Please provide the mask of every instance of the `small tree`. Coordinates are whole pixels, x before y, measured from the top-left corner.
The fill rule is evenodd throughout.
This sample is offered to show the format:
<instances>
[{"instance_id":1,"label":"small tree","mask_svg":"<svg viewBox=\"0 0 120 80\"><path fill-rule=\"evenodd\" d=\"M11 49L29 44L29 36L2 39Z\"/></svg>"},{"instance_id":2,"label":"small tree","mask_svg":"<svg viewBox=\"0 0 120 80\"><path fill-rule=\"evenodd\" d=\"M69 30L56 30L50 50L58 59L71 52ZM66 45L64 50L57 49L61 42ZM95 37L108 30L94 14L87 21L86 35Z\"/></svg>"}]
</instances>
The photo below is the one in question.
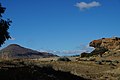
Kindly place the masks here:
<instances>
[{"instance_id":1,"label":"small tree","mask_svg":"<svg viewBox=\"0 0 120 80\"><path fill-rule=\"evenodd\" d=\"M6 20L2 19L2 15L5 11L6 8L4 7L2 7L1 3L0 6L0 46L5 43L5 41L11 38L8 31L10 24L12 21L9 19Z\"/></svg>"}]
</instances>

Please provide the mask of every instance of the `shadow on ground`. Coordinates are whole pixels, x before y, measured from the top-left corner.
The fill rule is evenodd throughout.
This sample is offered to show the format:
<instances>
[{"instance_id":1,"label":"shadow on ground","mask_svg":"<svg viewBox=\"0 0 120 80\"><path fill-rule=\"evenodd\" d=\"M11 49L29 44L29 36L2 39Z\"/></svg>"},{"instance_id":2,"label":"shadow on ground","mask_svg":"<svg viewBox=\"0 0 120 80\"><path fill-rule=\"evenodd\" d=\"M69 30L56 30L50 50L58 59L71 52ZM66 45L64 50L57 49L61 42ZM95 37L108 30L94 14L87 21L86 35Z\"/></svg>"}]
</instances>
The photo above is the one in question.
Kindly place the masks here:
<instances>
[{"instance_id":1,"label":"shadow on ground","mask_svg":"<svg viewBox=\"0 0 120 80\"><path fill-rule=\"evenodd\" d=\"M68 72L57 71L55 70L51 67L41 67L34 65L28 65L30 66L26 65L28 66L23 66L19 67L21 66L17 67L19 66L15 67L11 67L7 66L1 67L0 72L0 80L88 80L81 77L74 75Z\"/></svg>"}]
</instances>

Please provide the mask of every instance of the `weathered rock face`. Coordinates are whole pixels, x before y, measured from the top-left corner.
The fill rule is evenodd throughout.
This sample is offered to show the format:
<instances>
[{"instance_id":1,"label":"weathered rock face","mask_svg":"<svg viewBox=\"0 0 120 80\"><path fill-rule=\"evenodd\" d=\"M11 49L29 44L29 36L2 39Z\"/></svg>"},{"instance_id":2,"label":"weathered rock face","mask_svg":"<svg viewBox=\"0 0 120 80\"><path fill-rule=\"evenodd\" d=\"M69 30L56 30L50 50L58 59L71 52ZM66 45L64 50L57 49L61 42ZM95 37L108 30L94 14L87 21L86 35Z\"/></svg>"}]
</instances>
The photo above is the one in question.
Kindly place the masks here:
<instances>
[{"instance_id":1,"label":"weathered rock face","mask_svg":"<svg viewBox=\"0 0 120 80\"><path fill-rule=\"evenodd\" d=\"M104 38L96 40L93 40L92 43L91 41L89 45L92 47L97 48L104 48L110 50L116 50L120 49L120 38L116 37L112 38Z\"/></svg>"},{"instance_id":2,"label":"weathered rock face","mask_svg":"<svg viewBox=\"0 0 120 80\"><path fill-rule=\"evenodd\" d=\"M97 54L102 54L106 52L107 51L111 51L120 50L120 38L118 37L114 37L112 38L104 38L96 40L94 40L91 42L90 42L89 46L90 44L90 46L95 48L95 50L90 53Z\"/></svg>"}]
</instances>

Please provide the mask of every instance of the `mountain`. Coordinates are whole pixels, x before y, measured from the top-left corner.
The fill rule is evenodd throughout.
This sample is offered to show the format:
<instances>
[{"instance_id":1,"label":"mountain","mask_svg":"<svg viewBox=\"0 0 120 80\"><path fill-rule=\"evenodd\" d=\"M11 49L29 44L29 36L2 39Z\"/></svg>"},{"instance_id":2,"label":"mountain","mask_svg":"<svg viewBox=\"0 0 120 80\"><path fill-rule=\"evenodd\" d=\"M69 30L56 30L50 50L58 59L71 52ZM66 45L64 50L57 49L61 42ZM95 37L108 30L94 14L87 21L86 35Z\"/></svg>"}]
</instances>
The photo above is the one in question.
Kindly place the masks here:
<instances>
[{"instance_id":1,"label":"mountain","mask_svg":"<svg viewBox=\"0 0 120 80\"><path fill-rule=\"evenodd\" d=\"M23 47L17 44L10 44L10 45L5 48L4 47L1 51L0 49L0 57L3 58L35 58L48 57L53 57L58 56L47 52L41 52L34 50Z\"/></svg>"}]
</instances>

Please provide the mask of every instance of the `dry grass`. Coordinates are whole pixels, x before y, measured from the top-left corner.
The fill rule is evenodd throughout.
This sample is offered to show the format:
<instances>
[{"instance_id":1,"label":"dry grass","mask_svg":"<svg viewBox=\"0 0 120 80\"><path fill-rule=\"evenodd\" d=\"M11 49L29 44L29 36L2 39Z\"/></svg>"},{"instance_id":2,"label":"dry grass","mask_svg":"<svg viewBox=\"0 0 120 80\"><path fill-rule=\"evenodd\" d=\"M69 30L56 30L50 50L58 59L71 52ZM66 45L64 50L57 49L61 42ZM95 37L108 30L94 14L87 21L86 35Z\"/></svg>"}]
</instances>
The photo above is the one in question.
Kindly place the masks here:
<instances>
[{"instance_id":1,"label":"dry grass","mask_svg":"<svg viewBox=\"0 0 120 80\"><path fill-rule=\"evenodd\" d=\"M113 65L109 65L108 63L104 63L101 65L95 63L95 61L75 61L75 57L69 57L69 59L73 60L69 62L62 61L58 61L56 60L60 57L56 57L52 58L44 58L33 60L34 59L30 60L32 59L28 60L29 59L23 60L25 64L34 64L40 66L49 66L56 70L64 71L65 72L69 72L75 75L90 79L95 80L118 80L120 79L119 75L120 77L120 63ZM98 58L100 57L96 58L96 60L108 59L110 58ZM117 60L119 61L118 58ZM114 59L116 59L115 57ZM15 60L14 61L15 63Z\"/></svg>"},{"instance_id":2,"label":"dry grass","mask_svg":"<svg viewBox=\"0 0 120 80\"><path fill-rule=\"evenodd\" d=\"M75 61L74 58L70 58L74 60L69 62L59 61L50 61L51 59L52 58L48 59L48 57L46 61L46 58L44 61L43 59L39 60L34 60L33 62L38 65L41 66L41 65L44 66L52 66L55 70L59 70L72 73L73 74L87 78L89 78L93 80L118 80L119 76L117 75L120 75L120 68L119 70L120 63L119 63L115 66L110 65L106 64L101 65L97 64L93 61ZM53 59L55 60L58 58ZM97 59L100 60L102 59ZM112 71L111 73L109 72Z\"/></svg>"}]
</instances>

